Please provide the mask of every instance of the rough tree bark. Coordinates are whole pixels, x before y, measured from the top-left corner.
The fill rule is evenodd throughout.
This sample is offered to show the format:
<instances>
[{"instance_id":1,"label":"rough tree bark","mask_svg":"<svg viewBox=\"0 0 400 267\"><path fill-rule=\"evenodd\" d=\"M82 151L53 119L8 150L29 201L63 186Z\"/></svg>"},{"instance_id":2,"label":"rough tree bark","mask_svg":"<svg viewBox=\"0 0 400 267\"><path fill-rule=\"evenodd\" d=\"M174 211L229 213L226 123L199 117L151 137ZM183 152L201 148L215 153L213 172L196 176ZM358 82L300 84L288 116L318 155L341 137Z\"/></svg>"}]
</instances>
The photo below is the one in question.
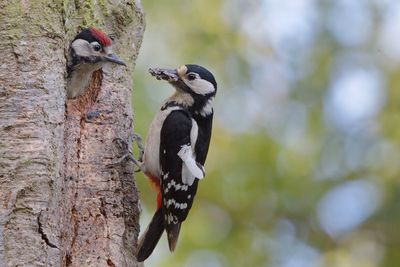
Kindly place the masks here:
<instances>
[{"instance_id":1,"label":"rough tree bark","mask_svg":"<svg viewBox=\"0 0 400 267\"><path fill-rule=\"evenodd\" d=\"M118 146L114 139L120 138L129 144L132 128L133 116L131 109L132 72L144 30L144 14L139 0L89 0L85 1L51 0L32 1L22 0L2 0L0 4L0 266L139 266L134 257L139 228L138 219L139 213L138 196L133 176L133 166L129 163L107 168L107 164L114 162L127 148ZM114 51L127 62L129 67L125 69L120 67L99 71L94 74L89 92L79 100L66 101L65 89L66 81L66 59L68 46L79 26L97 26L114 37Z\"/></svg>"}]
</instances>

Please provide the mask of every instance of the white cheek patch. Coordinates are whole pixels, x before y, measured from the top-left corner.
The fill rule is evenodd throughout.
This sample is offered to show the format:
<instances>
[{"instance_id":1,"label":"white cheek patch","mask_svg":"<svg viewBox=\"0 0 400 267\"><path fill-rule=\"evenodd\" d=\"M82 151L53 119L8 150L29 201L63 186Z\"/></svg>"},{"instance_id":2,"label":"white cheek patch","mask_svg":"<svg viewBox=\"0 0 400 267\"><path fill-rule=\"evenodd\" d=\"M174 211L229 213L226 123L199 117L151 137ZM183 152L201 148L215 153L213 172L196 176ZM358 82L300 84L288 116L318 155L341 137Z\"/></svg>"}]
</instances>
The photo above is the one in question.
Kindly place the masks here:
<instances>
[{"instance_id":1,"label":"white cheek patch","mask_svg":"<svg viewBox=\"0 0 400 267\"><path fill-rule=\"evenodd\" d=\"M91 55L92 55L92 50L90 45L86 40L80 39L76 39L71 45L75 52L78 56L87 57Z\"/></svg>"},{"instance_id":2,"label":"white cheek patch","mask_svg":"<svg viewBox=\"0 0 400 267\"><path fill-rule=\"evenodd\" d=\"M187 86L189 86L196 94L205 95L211 93L215 91L214 85L211 83L203 79L199 78L196 79L191 81L190 81L186 79L183 80Z\"/></svg>"}]
</instances>

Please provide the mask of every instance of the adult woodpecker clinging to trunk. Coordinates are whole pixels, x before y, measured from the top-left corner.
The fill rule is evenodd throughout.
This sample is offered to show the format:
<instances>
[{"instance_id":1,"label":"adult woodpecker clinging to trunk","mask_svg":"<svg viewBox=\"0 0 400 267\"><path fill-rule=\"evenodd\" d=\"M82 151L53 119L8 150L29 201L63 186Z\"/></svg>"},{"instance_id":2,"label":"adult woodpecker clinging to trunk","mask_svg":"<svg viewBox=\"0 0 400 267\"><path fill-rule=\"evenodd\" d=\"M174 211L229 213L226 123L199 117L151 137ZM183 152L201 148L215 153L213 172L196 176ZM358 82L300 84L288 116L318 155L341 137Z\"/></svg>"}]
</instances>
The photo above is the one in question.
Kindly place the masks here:
<instances>
[{"instance_id":1,"label":"adult woodpecker clinging to trunk","mask_svg":"<svg viewBox=\"0 0 400 267\"><path fill-rule=\"evenodd\" d=\"M85 93L91 80L93 72L101 68L108 63L112 63L126 66L126 64L112 52L112 40L103 32L93 27L89 28L83 29L74 39L71 43L69 50L69 61L67 67L67 98L75 98Z\"/></svg>"},{"instance_id":2,"label":"adult woodpecker clinging to trunk","mask_svg":"<svg viewBox=\"0 0 400 267\"><path fill-rule=\"evenodd\" d=\"M213 116L213 102L217 89L217 83L212 73L203 67L196 65L188 64L175 69L165 69L155 68L148 71L159 80L166 80L176 89L175 93L165 101L160 110L155 116L150 126L146 142L143 161L140 165L141 170L151 179L157 190L157 209L147 229L140 239L138 244L137 257L138 261L143 261L150 256L164 231L166 229L170 252L174 251L178 240L181 224L185 220L192 205L197 189L198 181L205 176L204 166L210 142Z\"/></svg>"}]
</instances>

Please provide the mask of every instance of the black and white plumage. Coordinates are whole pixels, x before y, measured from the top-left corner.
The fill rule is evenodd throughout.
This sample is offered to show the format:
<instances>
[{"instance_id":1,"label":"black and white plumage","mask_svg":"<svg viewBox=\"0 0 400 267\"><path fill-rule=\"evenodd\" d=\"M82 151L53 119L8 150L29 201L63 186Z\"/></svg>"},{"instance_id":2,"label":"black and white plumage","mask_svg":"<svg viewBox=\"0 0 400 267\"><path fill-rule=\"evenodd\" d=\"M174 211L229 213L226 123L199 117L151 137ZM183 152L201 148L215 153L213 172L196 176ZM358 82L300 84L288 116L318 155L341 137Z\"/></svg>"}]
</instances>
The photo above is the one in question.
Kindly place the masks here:
<instances>
[{"instance_id":1,"label":"black and white plumage","mask_svg":"<svg viewBox=\"0 0 400 267\"><path fill-rule=\"evenodd\" d=\"M101 68L108 63L112 63L126 66L127 65L112 52L112 41L104 32L92 27L90 28L84 29L75 37L70 46L69 51L69 59L67 67L67 98L75 98L83 94L87 89L92 77L93 72Z\"/></svg>"},{"instance_id":2,"label":"black and white plumage","mask_svg":"<svg viewBox=\"0 0 400 267\"><path fill-rule=\"evenodd\" d=\"M179 235L181 224L187 217L197 191L198 183L205 175L204 166L210 142L212 128L213 112L212 103L217 90L217 84L213 75L206 69L200 66L188 64L174 70L154 68L149 72L158 79L166 80L175 87L177 92L167 99L153 120L150 127L145 148L144 157L141 169L152 181L158 190L157 203L157 210L149 226L139 242L137 256L138 261L144 261L153 251L164 230L166 230L170 250L174 252Z\"/></svg>"}]
</instances>

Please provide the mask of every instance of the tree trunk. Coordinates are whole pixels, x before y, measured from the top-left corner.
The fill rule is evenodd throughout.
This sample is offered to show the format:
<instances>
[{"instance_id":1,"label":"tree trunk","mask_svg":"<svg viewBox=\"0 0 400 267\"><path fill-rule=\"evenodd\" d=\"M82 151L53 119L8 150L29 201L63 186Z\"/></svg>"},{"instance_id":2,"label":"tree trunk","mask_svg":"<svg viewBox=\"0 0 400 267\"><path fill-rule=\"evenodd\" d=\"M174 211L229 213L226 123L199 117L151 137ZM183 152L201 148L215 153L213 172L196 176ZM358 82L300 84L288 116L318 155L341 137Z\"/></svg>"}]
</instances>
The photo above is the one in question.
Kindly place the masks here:
<instances>
[{"instance_id":1,"label":"tree trunk","mask_svg":"<svg viewBox=\"0 0 400 267\"><path fill-rule=\"evenodd\" d=\"M131 106L132 73L144 29L144 16L139 0L106 0L76 1L46 0L38 1L16 0L2 0L0 4L0 266L139 266L134 256L139 229L138 195L133 175L133 165L127 162L120 165L106 166L115 161L130 148L133 117ZM66 101L65 87L66 83L66 56L70 42L77 32L78 26L97 26L114 37L114 51L128 63L129 68L115 67L95 72L89 91L80 99ZM114 140L119 138L129 145L120 147Z\"/></svg>"}]
</instances>

